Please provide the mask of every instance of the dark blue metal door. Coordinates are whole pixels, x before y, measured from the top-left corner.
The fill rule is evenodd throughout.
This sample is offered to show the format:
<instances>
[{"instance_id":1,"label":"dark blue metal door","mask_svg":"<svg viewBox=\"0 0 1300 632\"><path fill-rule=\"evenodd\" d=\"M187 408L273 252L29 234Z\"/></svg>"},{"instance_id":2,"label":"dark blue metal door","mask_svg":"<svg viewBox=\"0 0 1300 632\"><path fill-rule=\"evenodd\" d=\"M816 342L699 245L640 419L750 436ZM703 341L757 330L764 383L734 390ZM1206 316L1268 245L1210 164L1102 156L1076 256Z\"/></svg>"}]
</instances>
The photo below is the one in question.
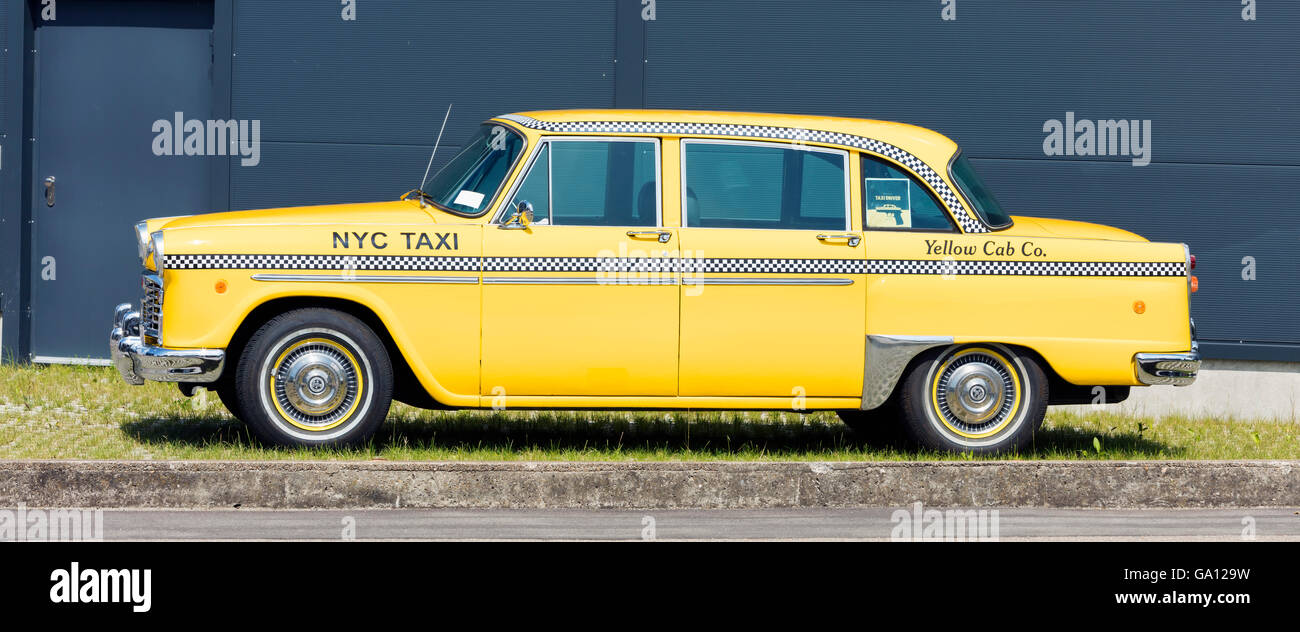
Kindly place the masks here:
<instances>
[{"instance_id":1,"label":"dark blue metal door","mask_svg":"<svg viewBox=\"0 0 1300 632\"><path fill-rule=\"evenodd\" d=\"M131 225L142 218L203 212L210 199L209 160L202 150L186 156L184 143L176 144L175 119L206 121L211 113L211 4L207 5L206 28L195 28L195 16L203 7L194 3L72 2L59 1L57 19L36 26L35 128L36 132L33 211L31 348L35 362L53 362L105 358L109 315L115 303L138 300L140 267ZM168 129L173 134L168 153L158 137Z\"/></svg>"}]
</instances>

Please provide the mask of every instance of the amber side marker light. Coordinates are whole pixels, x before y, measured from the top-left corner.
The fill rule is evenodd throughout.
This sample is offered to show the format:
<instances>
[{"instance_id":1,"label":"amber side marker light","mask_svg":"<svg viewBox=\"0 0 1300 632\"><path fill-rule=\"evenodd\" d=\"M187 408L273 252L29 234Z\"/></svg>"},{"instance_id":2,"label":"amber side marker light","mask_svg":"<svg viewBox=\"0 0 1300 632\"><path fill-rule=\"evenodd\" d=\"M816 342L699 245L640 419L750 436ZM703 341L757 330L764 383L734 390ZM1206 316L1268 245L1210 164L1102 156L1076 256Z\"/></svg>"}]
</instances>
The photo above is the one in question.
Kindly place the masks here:
<instances>
[{"instance_id":1,"label":"amber side marker light","mask_svg":"<svg viewBox=\"0 0 1300 632\"><path fill-rule=\"evenodd\" d=\"M1190 292L1194 293L1198 291L1199 287L1199 282L1197 276L1189 276L1189 284Z\"/></svg>"},{"instance_id":2,"label":"amber side marker light","mask_svg":"<svg viewBox=\"0 0 1300 632\"><path fill-rule=\"evenodd\" d=\"M227 284L225 280L218 280L215 284L214 288L217 294L221 294L225 293L228 288Z\"/></svg>"},{"instance_id":3,"label":"amber side marker light","mask_svg":"<svg viewBox=\"0 0 1300 632\"><path fill-rule=\"evenodd\" d=\"M1138 300L1133 303L1133 308L1134 312L1138 314L1142 314L1145 312L1146 308L1144 301Z\"/></svg>"}]
</instances>

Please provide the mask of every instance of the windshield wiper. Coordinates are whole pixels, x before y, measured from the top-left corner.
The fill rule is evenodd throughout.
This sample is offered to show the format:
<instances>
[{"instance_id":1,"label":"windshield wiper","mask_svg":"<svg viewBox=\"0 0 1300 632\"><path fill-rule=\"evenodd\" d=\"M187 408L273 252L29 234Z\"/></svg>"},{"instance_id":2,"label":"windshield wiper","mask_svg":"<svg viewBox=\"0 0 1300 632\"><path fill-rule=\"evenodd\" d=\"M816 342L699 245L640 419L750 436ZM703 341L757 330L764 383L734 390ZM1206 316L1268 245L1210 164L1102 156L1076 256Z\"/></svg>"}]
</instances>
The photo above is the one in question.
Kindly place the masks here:
<instances>
[{"instance_id":1,"label":"windshield wiper","mask_svg":"<svg viewBox=\"0 0 1300 632\"><path fill-rule=\"evenodd\" d=\"M413 194L418 194L421 199L422 208L425 200L430 204L436 205L433 197L430 195L417 188L409 191L400 196L399 200L405 200Z\"/></svg>"}]
</instances>

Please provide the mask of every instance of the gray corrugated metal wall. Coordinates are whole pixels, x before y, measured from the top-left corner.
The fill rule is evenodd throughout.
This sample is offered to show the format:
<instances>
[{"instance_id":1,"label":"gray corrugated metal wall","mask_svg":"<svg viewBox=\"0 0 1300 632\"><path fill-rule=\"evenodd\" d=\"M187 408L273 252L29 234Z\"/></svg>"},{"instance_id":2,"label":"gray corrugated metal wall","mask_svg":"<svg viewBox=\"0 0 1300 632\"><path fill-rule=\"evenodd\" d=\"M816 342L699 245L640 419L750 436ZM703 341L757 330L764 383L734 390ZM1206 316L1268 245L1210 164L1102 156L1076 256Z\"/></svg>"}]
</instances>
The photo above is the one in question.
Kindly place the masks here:
<instances>
[{"instance_id":1,"label":"gray corrugated metal wall","mask_svg":"<svg viewBox=\"0 0 1300 632\"><path fill-rule=\"evenodd\" d=\"M454 104L439 158L449 159L472 128L483 120L507 110L576 106L612 107L614 76L614 3L586 0L552 0L542 6L532 0L513 0L493 3L467 2L359 2L357 21L342 21L338 4L241 2L235 3L233 113L237 119L262 119L263 163L257 167L231 167L231 201L238 208L301 204L307 201L352 201L391 198L418 185L448 104ZM285 23L292 15L293 31L311 36L286 37Z\"/></svg>"},{"instance_id":2,"label":"gray corrugated metal wall","mask_svg":"<svg viewBox=\"0 0 1300 632\"><path fill-rule=\"evenodd\" d=\"M1187 242L1196 255L1203 290L1193 297L1199 336L1208 340L1300 343L1296 296L1300 293L1300 265L1292 251L1300 240L1293 184L1300 173L1300 129L1295 123L1300 86L1295 34L1300 26L1300 3L1261 3L1256 21L1243 21L1240 2L1108 0L1082 2L1039 0L957 1L957 20L942 21L940 2L868 2L844 0L809 3L733 0L701 3L662 4L648 30L647 105L834 114L908 122L938 130L960 143L1012 213L1099 222L1128 229L1154 240ZM1083 119L1149 119L1152 123L1152 164L1135 168L1127 157L1045 157L1043 122L1065 118L1068 111ZM1249 357L1260 350L1210 345L1210 355ZM1258 278L1243 281L1241 260L1255 257ZM1269 357L1300 360L1293 350Z\"/></svg>"},{"instance_id":3,"label":"gray corrugated metal wall","mask_svg":"<svg viewBox=\"0 0 1300 632\"><path fill-rule=\"evenodd\" d=\"M1198 256L1202 289L1192 303L1208 356L1300 360L1300 319L1294 311L1300 268L1291 252L1300 237L1291 187L1300 168L1300 134L1293 122L1300 89L1294 34L1300 26L1300 3L1260 2L1256 21L1244 21L1237 0L956 1L957 20L944 21L941 2L836 0L797 3L784 0L657 1L654 21L641 21L641 1L357 2L357 21L343 21L337 2L217 0L213 50L232 54L214 67L214 91L228 94L231 117L261 120L261 164L242 168L236 159L219 168L214 207L245 208L390 198L416 185L448 101L455 104L439 161L449 158L475 123L497 113L540 108L636 106L820 113L898 120L937 129L961 143L1013 213L1077 219L1120 226L1153 239L1188 242ZM1152 121L1152 163L1132 167L1127 157L1045 156L1043 124L1070 112L1080 119L1139 119ZM3 89L4 130L12 130L23 108L4 105L13 90ZM3 204L20 203L18 179L4 177ZM1242 257L1256 259L1257 280L1242 280ZM19 0L2 0L6 19L22 15ZM9 173L13 146L5 140L4 171ZM0 259L4 279L15 256ZM22 63L8 58L5 79Z\"/></svg>"}]
</instances>

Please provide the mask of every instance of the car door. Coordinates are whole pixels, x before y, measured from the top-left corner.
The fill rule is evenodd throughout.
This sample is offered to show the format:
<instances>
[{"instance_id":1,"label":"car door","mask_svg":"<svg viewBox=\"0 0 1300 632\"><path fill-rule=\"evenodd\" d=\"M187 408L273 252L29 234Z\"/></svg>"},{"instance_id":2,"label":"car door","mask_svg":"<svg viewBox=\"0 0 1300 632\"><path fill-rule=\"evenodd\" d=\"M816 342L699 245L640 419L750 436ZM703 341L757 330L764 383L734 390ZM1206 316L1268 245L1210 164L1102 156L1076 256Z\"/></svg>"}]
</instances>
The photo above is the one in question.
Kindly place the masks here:
<instances>
[{"instance_id":1,"label":"car door","mask_svg":"<svg viewBox=\"0 0 1300 632\"><path fill-rule=\"evenodd\" d=\"M485 230L484 251L481 394L495 396L676 396L678 325L677 251L675 230L661 228L660 147L656 138L573 137L544 139L532 152L530 162L499 217ZM533 221L526 226L504 220L526 200L533 208Z\"/></svg>"},{"instance_id":2,"label":"car door","mask_svg":"<svg viewBox=\"0 0 1300 632\"><path fill-rule=\"evenodd\" d=\"M848 152L815 146L780 143L703 139L681 140L683 278L681 311L680 390L681 396L806 397L860 398L864 366L865 326L865 249L851 213L850 164Z\"/></svg>"},{"instance_id":3,"label":"car door","mask_svg":"<svg viewBox=\"0 0 1300 632\"><path fill-rule=\"evenodd\" d=\"M867 287L868 323L873 334L892 335L931 335L951 333L954 297L1001 295L990 286L972 294L972 284L985 277L956 276L956 255L960 248L976 248L989 241L986 235L963 235L935 191L903 166L880 156L862 152L860 156L860 188L862 193L867 245L869 253ZM938 260L937 274L902 274L909 262Z\"/></svg>"}]
</instances>

